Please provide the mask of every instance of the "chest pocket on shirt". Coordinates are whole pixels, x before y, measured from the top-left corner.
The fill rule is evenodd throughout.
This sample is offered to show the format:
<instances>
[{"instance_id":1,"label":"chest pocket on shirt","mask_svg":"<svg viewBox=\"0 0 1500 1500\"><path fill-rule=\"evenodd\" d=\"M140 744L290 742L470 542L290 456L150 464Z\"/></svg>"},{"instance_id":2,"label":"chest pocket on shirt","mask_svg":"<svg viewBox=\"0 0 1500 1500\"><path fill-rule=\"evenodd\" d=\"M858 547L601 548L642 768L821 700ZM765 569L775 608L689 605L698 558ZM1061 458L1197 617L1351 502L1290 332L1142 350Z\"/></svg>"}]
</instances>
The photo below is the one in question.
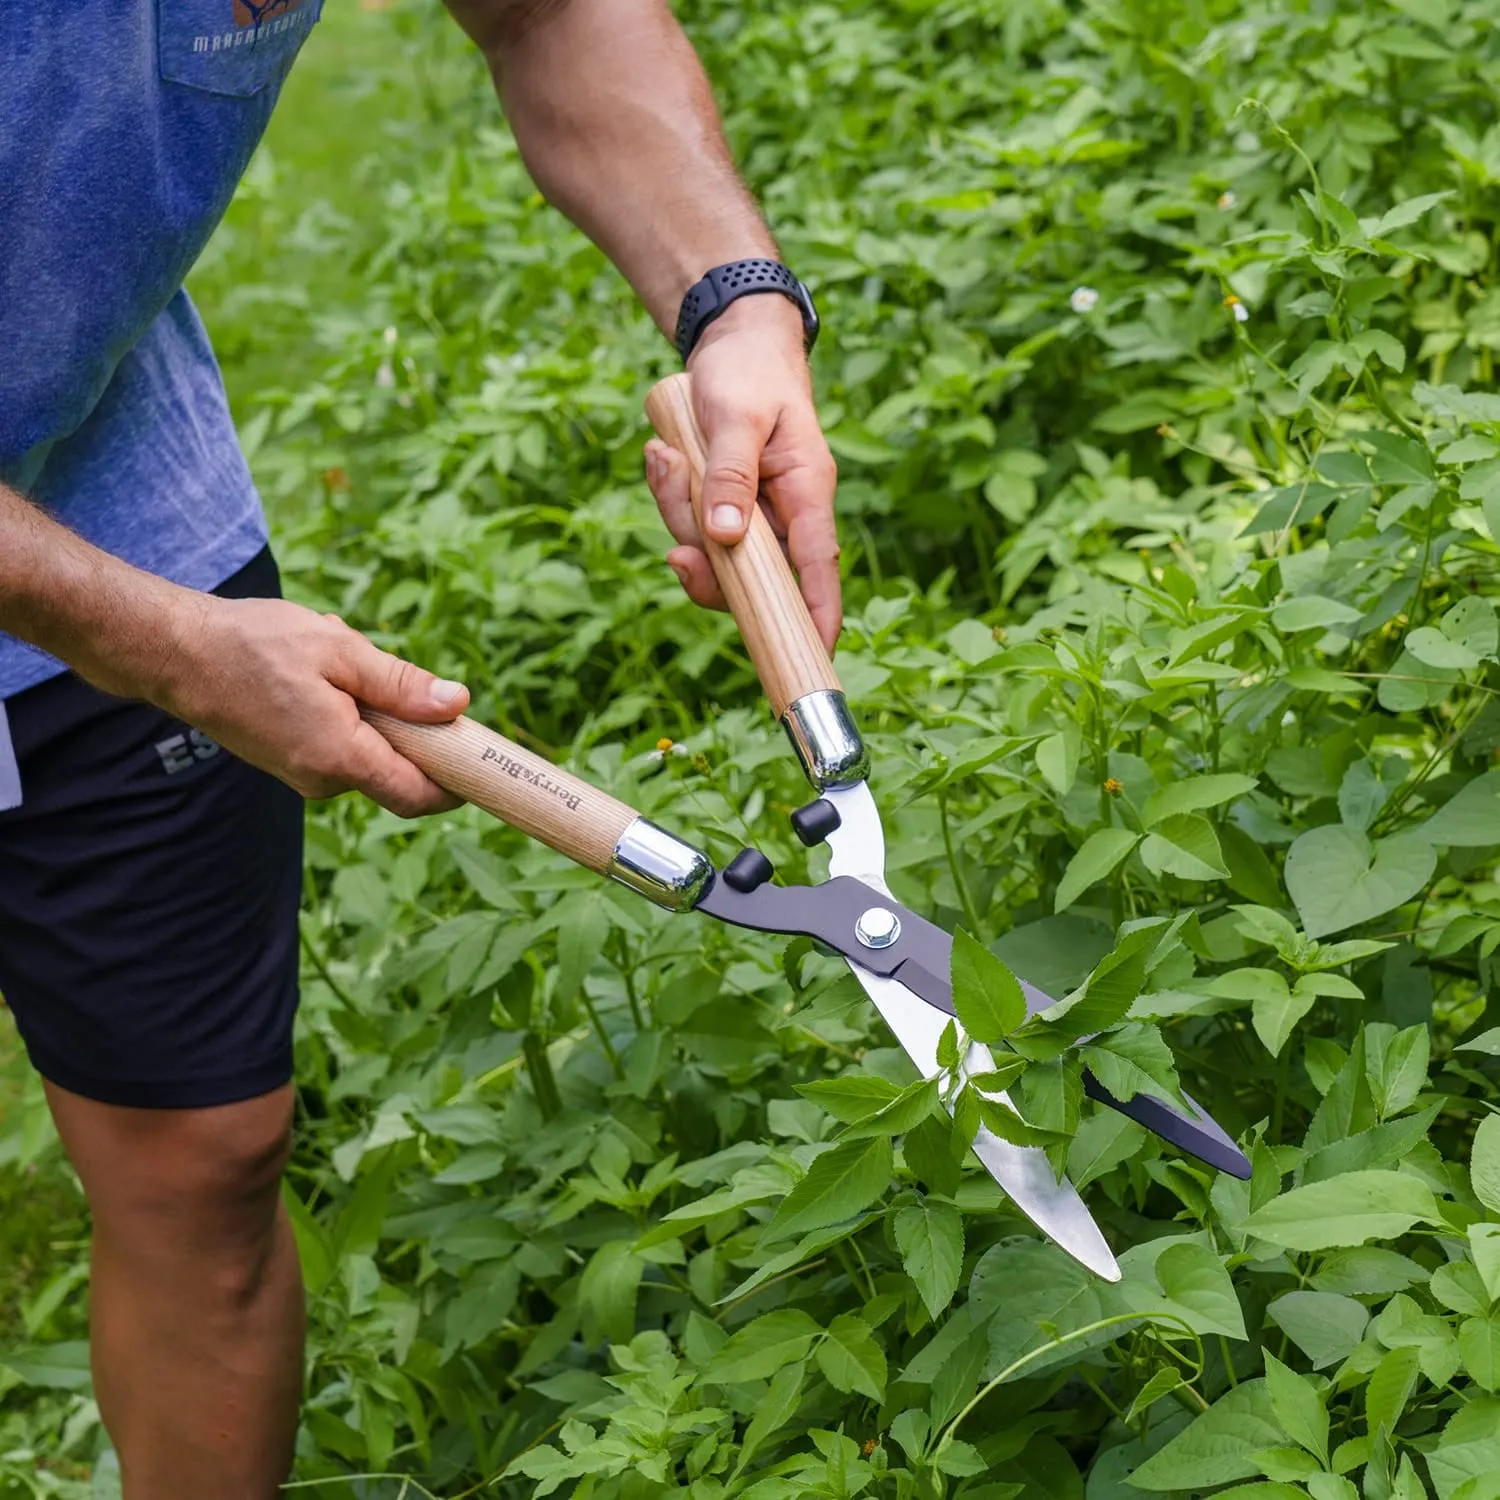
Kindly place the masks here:
<instances>
[{"instance_id":1,"label":"chest pocket on shirt","mask_svg":"<svg viewBox=\"0 0 1500 1500\"><path fill-rule=\"evenodd\" d=\"M226 95L245 97L280 83L321 12L322 0L157 0L158 58L160 75L164 80Z\"/></svg>"}]
</instances>

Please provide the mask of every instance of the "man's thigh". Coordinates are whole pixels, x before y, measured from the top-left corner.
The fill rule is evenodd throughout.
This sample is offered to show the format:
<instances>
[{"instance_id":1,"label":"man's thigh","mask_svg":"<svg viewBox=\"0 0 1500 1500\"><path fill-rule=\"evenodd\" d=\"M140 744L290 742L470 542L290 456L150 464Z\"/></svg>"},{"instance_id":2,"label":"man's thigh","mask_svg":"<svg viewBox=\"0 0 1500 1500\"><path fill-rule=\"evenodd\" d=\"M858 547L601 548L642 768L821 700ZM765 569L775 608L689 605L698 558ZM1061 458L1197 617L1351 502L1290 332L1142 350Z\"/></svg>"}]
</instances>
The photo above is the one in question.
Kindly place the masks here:
<instances>
[{"instance_id":1,"label":"man's thigh","mask_svg":"<svg viewBox=\"0 0 1500 1500\"><path fill-rule=\"evenodd\" d=\"M22 693L5 704L21 776L23 804L0 816L0 987L35 1066L51 1082L88 1100L139 1108L196 1108L252 1099L283 1086L291 1075L291 1032L296 1007L303 808L298 795L156 708L108 697L69 674ZM278 581L268 554L224 587L223 593L273 593Z\"/></svg>"}]
</instances>

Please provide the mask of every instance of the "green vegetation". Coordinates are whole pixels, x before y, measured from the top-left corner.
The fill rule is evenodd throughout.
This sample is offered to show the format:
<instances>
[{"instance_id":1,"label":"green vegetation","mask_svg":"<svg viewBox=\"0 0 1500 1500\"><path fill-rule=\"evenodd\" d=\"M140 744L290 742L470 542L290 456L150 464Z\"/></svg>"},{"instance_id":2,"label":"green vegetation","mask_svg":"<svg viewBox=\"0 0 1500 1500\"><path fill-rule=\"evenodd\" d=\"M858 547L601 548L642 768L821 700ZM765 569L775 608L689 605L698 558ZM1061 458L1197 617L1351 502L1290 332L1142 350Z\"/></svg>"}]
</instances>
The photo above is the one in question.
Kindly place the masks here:
<instances>
[{"instance_id":1,"label":"green vegetation","mask_svg":"<svg viewBox=\"0 0 1500 1500\"><path fill-rule=\"evenodd\" d=\"M1493 993L1499 922L1500 463L1497 60L1490 6L1459 0L1361 5L887 0L880 6L689 0L682 13L717 82L737 152L830 329L814 363L837 456L851 609L839 665L873 747L897 893L1059 996L1090 979L1095 1065L1119 1092L1190 1090L1245 1143L1253 1181L1219 1179L1078 1096L1078 1055L1012 1032L1018 1109L1087 1195L1126 1269L1118 1287L1092 1282L1007 1208L924 1094L873 1117L912 1077L853 984L819 953L661 914L469 810L413 827L348 798L313 813L307 885L298 1157L290 1181L314 1324L298 1481L324 1496L881 1497L1060 1500L1233 1493L1241 1500L1489 1500L1500 1489L1500 1130L1490 1115L1500 1034ZM218 341L294 592L475 689L476 713L726 855L753 839L789 881L816 865L786 829L803 789L726 620L696 613L659 561L666 542L640 476L641 396L670 356L605 261L538 202L472 60L429 9L331 19L197 288ZM0 1115L0 1246L22 1315L0 1317L0 1495L78 1495L101 1441L82 1362L77 1202L30 1091ZM1005 984L965 945L969 1015L994 1023Z\"/></svg>"}]
</instances>

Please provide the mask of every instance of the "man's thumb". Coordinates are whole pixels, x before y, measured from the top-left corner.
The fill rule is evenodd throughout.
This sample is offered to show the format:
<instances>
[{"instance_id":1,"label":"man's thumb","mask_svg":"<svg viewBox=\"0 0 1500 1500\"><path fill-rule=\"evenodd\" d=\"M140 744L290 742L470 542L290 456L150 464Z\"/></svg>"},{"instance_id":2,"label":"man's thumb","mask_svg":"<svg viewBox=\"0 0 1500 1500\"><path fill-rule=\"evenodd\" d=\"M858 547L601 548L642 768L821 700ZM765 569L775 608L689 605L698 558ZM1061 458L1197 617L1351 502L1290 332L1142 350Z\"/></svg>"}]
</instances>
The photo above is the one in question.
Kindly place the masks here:
<instances>
[{"instance_id":1,"label":"man's thumb","mask_svg":"<svg viewBox=\"0 0 1500 1500\"><path fill-rule=\"evenodd\" d=\"M469 694L465 685L437 677L424 669L364 642L355 662L352 683L343 686L362 702L410 722L446 722L460 715L469 704Z\"/></svg>"},{"instance_id":2,"label":"man's thumb","mask_svg":"<svg viewBox=\"0 0 1500 1500\"><path fill-rule=\"evenodd\" d=\"M759 494L761 452L764 444L750 425L723 425L710 437L703 480L701 525L705 535L717 542L732 544L742 539Z\"/></svg>"}]
</instances>

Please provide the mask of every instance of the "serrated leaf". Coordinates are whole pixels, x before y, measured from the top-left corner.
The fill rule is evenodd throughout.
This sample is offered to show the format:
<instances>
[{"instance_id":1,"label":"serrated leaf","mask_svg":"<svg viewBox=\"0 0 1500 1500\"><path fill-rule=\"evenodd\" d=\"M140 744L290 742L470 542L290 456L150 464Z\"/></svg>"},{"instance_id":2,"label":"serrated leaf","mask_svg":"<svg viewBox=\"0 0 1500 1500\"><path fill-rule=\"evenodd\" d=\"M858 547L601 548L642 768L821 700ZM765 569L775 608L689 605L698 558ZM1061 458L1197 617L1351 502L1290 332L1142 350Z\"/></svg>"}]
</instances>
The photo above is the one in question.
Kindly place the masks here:
<instances>
[{"instance_id":1,"label":"serrated leaf","mask_svg":"<svg viewBox=\"0 0 1500 1500\"><path fill-rule=\"evenodd\" d=\"M928 1197L919 1204L899 1211L895 1217L894 1232L905 1270L917 1287L930 1316L935 1319L950 1303L958 1285L964 1253L964 1239L962 1217L953 1205Z\"/></svg>"},{"instance_id":2,"label":"serrated leaf","mask_svg":"<svg viewBox=\"0 0 1500 1500\"><path fill-rule=\"evenodd\" d=\"M916 1128L925 1119L941 1110L938 1078L916 1080L880 1110L851 1124L840 1133L840 1140L856 1141L876 1136L891 1137L904 1134Z\"/></svg>"},{"instance_id":3,"label":"serrated leaf","mask_svg":"<svg viewBox=\"0 0 1500 1500\"><path fill-rule=\"evenodd\" d=\"M854 1313L841 1313L828 1327L826 1338L817 1345L816 1357L819 1368L835 1389L845 1392L857 1392L877 1402L883 1400L887 1375L886 1359L868 1324Z\"/></svg>"},{"instance_id":4,"label":"serrated leaf","mask_svg":"<svg viewBox=\"0 0 1500 1500\"><path fill-rule=\"evenodd\" d=\"M990 1044L1002 1041L1026 1019L1027 1011L1025 996L1018 982L1005 965L986 948L960 928L954 935L951 962L951 978L954 1009L961 1025L972 1040Z\"/></svg>"},{"instance_id":5,"label":"serrated leaf","mask_svg":"<svg viewBox=\"0 0 1500 1500\"><path fill-rule=\"evenodd\" d=\"M882 1077L864 1074L846 1074L838 1078L822 1080L796 1086L797 1092L816 1103L828 1113L844 1123L852 1123L877 1113L898 1097L902 1091L897 1085Z\"/></svg>"},{"instance_id":6,"label":"serrated leaf","mask_svg":"<svg viewBox=\"0 0 1500 1500\"><path fill-rule=\"evenodd\" d=\"M815 1158L802 1180L783 1199L766 1231L767 1237L782 1238L804 1234L842 1221L860 1212L884 1192L894 1167L890 1139L880 1136L839 1144Z\"/></svg>"},{"instance_id":7,"label":"serrated leaf","mask_svg":"<svg viewBox=\"0 0 1500 1500\"><path fill-rule=\"evenodd\" d=\"M1146 1094L1181 1105L1180 1086L1172 1053L1156 1027L1134 1022L1108 1034L1081 1048L1081 1059L1101 1085L1118 1100L1125 1102L1139 1094Z\"/></svg>"},{"instance_id":8,"label":"serrated leaf","mask_svg":"<svg viewBox=\"0 0 1500 1500\"><path fill-rule=\"evenodd\" d=\"M1061 912L1071 905L1091 886L1104 879L1126 858L1139 842L1140 836L1122 828L1107 828L1098 830L1090 836L1072 857L1059 884L1055 900L1054 911Z\"/></svg>"},{"instance_id":9,"label":"serrated leaf","mask_svg":"<svg viewBox=\"0 0 1500 1500\"><path fill-rule=\"evenodd\" d=\"M1251 1214L1242 1226L1246 1232L1287 1249L1305 1251L1361 1245L1372 1239L1392 1239L1408 1231L1416 1222L1437 1222L1441 1215L1431 1189L1414 1177L1390 1170L1371 1170L1351 1173L1292 1190L1277 1197Z\"/></svg>"},{"instance_id":10,"label":"serrated leaf","mask_svg":"<svg viewBox=\"0 0 1500 1500\"><path fill-rule=\"evenodd\" d=\"M799 1309L783 1308L763 1315L737 1331L712 1355L697 1377L700 1383L736 1384L751 1380L768 1379L784 1366L804 1359L823 1331L812 1317Z\"/></svg>"}]
</instances>

